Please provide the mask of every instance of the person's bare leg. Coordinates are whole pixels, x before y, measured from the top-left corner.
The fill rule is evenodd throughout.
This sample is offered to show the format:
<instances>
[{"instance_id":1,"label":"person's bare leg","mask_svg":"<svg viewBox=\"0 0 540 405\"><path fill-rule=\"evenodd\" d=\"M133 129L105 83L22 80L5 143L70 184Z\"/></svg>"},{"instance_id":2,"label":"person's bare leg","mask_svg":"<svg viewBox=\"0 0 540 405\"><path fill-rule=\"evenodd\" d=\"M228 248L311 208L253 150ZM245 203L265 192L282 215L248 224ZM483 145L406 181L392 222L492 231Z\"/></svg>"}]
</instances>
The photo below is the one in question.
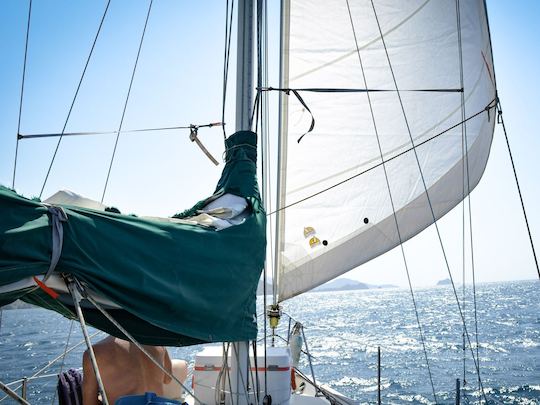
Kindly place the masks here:
<instances>
[{"instance_id":1,"label":"person's bare leg","mask_svg":"<svg viewBox=\"0 0 540 405\"><path fill-rule=\"evenodd\" d=\"M172 372L174 376L184 384L186 380L188 373L187 361L174 359L172 361ZM163 393L166 398L175 399L180 399L183 394L183 389L174 379L168 383L164 385Z\"/></svg>"}]
</instances>

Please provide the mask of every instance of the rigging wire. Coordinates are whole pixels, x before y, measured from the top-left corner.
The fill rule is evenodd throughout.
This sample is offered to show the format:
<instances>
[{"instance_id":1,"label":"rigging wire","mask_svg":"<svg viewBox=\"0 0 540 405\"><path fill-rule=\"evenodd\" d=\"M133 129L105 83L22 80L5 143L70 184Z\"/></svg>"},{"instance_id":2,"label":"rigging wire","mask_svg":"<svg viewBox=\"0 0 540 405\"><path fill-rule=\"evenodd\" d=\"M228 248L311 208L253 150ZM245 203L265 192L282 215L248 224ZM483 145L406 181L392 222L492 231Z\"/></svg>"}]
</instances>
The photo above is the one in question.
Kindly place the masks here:
<instances>
[{"instance_id":1,"label":"rigging wire","mask_svg":"<svg viewBox=\"0 0 540 405\"><path fill-rule=\"evenodd\" d=\"M472 347L469 334L467 330L462 309L459 300L453 279L448 260L438 225L429 193L416 148L413 149L413 150L426 196L428 202L436 231L441 248L443 256L449 276L456 301L458 309L467 338L473 359L478 375L480 375L479 366ZM381 39L389 66L399 102L409 137L412 145L414 146L414 141L402 100L387 48L373 0L371 0L372 9L373 9L378 28L381 35ZM482 384L482 394L486 402L488 402Z\"/></svg>"},{"instance_id":2,"label":"rigging wire","mask_svg":"<svg viewBox=\"0 0 540 405\"><path fill-rule=\"evenodd\" d=\"M59 369L58 375L62 374L64 365L65 363L65 358L67 354L69 343L73 329L74 323L74 319L72 319L70 323L70 327L63 354L62 359L60 366L60 371ZM51 404L52 405L55 403L57 394L57 390L55 390Z\"/></svg>"},{"instance_id":3,"label":"rigging wire","mask_svg":"<svg viewBox=\"0 0 540 405\"><path fill-rule=\"evenodd\" d=\"M225 38L224 55L223 78L223 84L222 107L222 122L225 123L225 117L226 103L227 87L229 67L230 53L231 42L232 34L233 14L234 10L234 0L231 1L230 14L229 13L229 0L227 0L226 4L225 23ZM226 139L226 135L225 124L223 124L222 128L223 132L224 140Z\"/></svg>"},{"instance_id":4,"label":"rigging wire","mask_svg":"<svg viewBox=\"0 0 540 405\"><path fill-rule=\"evenodd\" d=\"M469 230L470 241L471 261L472 278L473 296L473 308L474 318L475 332L476 354L478 366L477 375L478 385L478 389L480 392L482 388L482 384L480 372L479 342L477 301L476 285L475 266L473 240L472 210L471 203L470 191L469 176L467 176L467 187L469 191L468 202ZM469 166L468 156L466 160L467 164L467 173L469 173L468 164Z\"/></svg>"},{"instance_id":5,"label":"rigging wire","mask_svg":"<svg viewBox=\"0 0 540 405\"><path fill-rule=\"evenodd\" d=\"M81 86L96 44L104 22L111 0L108 0L107 4L102 17L91 48L88 56L76 90L64 124L63 128L61 132L64 133L68 123ZM62 136L60 136L55 149L45 178L38 198L41 198L48 179L60 145L62 140Z\"/></svg>"},{"instance_id":6,"label":"rigging wire","mask_svg":"<svg viewBox=\"0 0 540 405\"><path fill-rule=\"evenodd\" d=\"M525 207L523 197L521 191L511 149L502 113L502 109L501 105L500 100L497 100L498 110L498 121L502 126L512 168L520 201L528 234L529 239L534 260L539 279L540 279L540 270L532 236Z\"/></svg>"},{"instance_id":7,"label":"rigging wire","mask_svg":"<svg viewBox=\"0 0 540 405\"><path fill-rule=\"evenodd\" d=\"M475 333L476 355L478 367L477 377L478 387L478 392L481 392L482 385L481 382L480 368L478 320L476 284L473 235L471 193L467 130L467 126L465 122L462 128L462 147L464 151L464 161L465 167L463 168L465 176L464 182L463 209L463 308L465 317L465 304L466 300L465 275L466 268L465 257L465 199L467 202L468 209L469 229L470 253L472 279L473 307ZM461 26L461 13L460 0L456 0L456 10L460 71L460 85L464 89L463 58L463 52ZM466 386L466 353L465 330L464 328L462 334L463 356L463 385ZM462 120L466 116L465 99L464 91L461 95L462 115ZM462 390L463 398L467 398L464 390Z\"/></svg>"},{"instance_id":8,"label":"rigging wire","mask_svg":"<svg viewBox=\"0 0 540 405\"><path fill-rule=\"evenodd\" d=\"M17 134L20 133L22 112L24 92L24 87L26 75L27 56L28 50L29 35L31 18L32 0L30 0L29 3L28 15L26 32L25 45L24 57L21 88L18 119ZM15 183L17 163L18 155L19 141L19 137L17 136L15 152L13 173L12 182L12 189L16 188L15 187Z\"/></svg>"},{"instance_id":9,"label":"rigging wire","mask_svg":"<svg viewBox=\"0 0 540 405\"><path fill-rule=\"evenodd\" d=\"M207 127L220 126L225 124L222 122L215 122L203 125L190 125L166 127L145 128L139 129L132 129L117 131L97 131L75 132L53 133L26 134L19 134L18 139L31 139L35 138L58 137L72 136L105 135L145 132L163 131L167 131L188 129L190 130L194 128L198 129Z\"/></svg>"},{"instance_id":10,"label":"rigging wire","mask_svg":"<svg viewBox=\"0 0 540 405\"><path fill-rule=\"evenodd\" d=\"M403 241L398 221L394 202L392 194L386 165L383 163L382 167L383 169L394 220L401 250L403 260L416 319L425 361L428 372L428 375L435 403L437 403L437 396L435 390L431 369L428 357L424 334L419 315L418 308L411 280L408 264L404 250ZM358 43L353 19L350 7L349 0L346 0L350 20L360 66L365 87L367 87L367 81ZM384 157L382 149L381 142L376 122L371 97L369 92L366 93L368 101L372 122L377 141L378 148L380 156L382 162L384 162Z\"/></svg>"},{"instance_id":11,"label":"rigging wire","mask_svg":"<svg viewBox=\"0 0 540 405\"><path fill-rule=\"evenodd\" d=\"M257 0L257 92L255 100L257 113L257 124L259 113L261 120L261 162L262 194L264 209L268 209L268 200L270 182L268 168L270 161L268 158L269 149L268 144L267 118L263 112L267 106L267 99L261 96L260 87L267 84L267 32L266 9L267 3L263 0ZM267 306L267 269L268 263L265 258L263 269L263 322L264 376L264 398L268 396L267 343L267 318L266 314ZM257 386L259 382L259 371L256 363ZM256 342L254 342L254 356L255 362L257 361L255 352ZM259 395L259 387L256 394Z\"/></svg>"},{"instance_id":12,"label":"rigging wire","mask_svg":"<svg viewBox=\"0 0 540 405\"><path fill-rule=\"evenodd\" d=\"M227 349L224 354L225 358L224 365L226 372L226 378L228 382L230 396L231 398L231 405L235 405L234 398L232 394L232 380L230 374L230 368L228 365L228 355L231 345L231 343L227 343Z\"/></svg>"},{"instance_id":13,"label":"rigging wire","mask_svg":"<svg viewBox=\"0 0 540 405\"><path fill-rule=\"evenodd\" d=\"M249 383L249 375L245 376L247 381L244 380L244 373L240 372L239 371L238 375L240 375L240 380L242 385L243 393L246 397L246 401L248 401L249 397L248 387L247 386ZM233 354L235 358L237 364L240 366L240 360L239 353L237 349L237 345L233 344L232 343ZM249 354L248 356L248 374L250 369L249 365L250 363ZM239 395L240 393L236 392L235 394ZM232 392L231 390L231 397L233 397ZM249 345L248 347L248 352L249 350Z\"/></svg>"},{"instance_id":14,"label":"rigging wire","mask_svg":"<svg viewBox=\"0 0 540 405\"><path fill-rule=\"evenodd\" d=\"M469 192L468 152L466 136L466 123L461 128L462 168L462 304L464 315L464 321L465 323L466 307L466 234L465 221L466 201L467 195L470 198ZM460 10L460 5L459 0L456 0L456 28L458 40L458 45L460 86L464 89L463 61ZM466 380L466 350L465 331L462 327L462 347L463 375L462 379L464 389L467 383ZM465 107L465 96L463 91L460 98L461 119L463 120L466 116ZM465 391L461 390L462 395L465 399ZM469 201L470 208L470 200Z\"/></svg>"},{"instance_id":15,"label":"rigging wire","mask_svg":"<svg viewBox=\"0 0 540 405\"><path fill-rule=\"evenodd\" d=\"M183 388L197 403L202 404L201 402L190 389L185 386L176 376L170 372L145 349L125 328L120 325L116 319L95 300L89 295L87 293L83 286L75 278L75 287L79 293L84 294L84 298L88 300L104 317L108 320L130 341L153 363L165 374L168 376Z\"/></svg>"},{"instance_id":16,"label":"rigging wire","mask_svg":"<svg viewBox=\"0 0 540 405\"><path fill-rule=\"evenodd\" d=\"M130 97L132 87L138 63L144 39L147 27L150 14L152 8L153 0L150 0L144 26L139 44L138 50L134 65L132 72L129 86L126 98L124 105L122 114L111 158L105 183L103 193L100 202L103 203L107 188L115 156L124 119Z\"/></svg>"},{"instance_id":17,"label":"rigging wire","mask_svg":"<svg viewBox=\"0 0 540 405\"><path fill-rule=\"evenodd\" d=\"M266 169L266 175L262 174L266 182L266 194L265 201L268 201L267 210L270 206L271 184L271 173L272 173L270 153L270 140L268 122L269 124L269 106L268 93L262 94L261 123L261 129L263 136L261 144L266 146L262 157L267 162ZM263 39L263 79L262 84L267 86L268 80L268 20L267 1L264 2ZM267 318L265 315L264 322L264 332L265 336L264 345L264 366L265 370L264 377L264 392L265 398L268 394L268 378L267 341ZM267 269L268 265L273 269L273 259L272 244L270 244L270 256L269 264L265 265L264 274L264 309L264 313L268 304L267 297L268 274ZM269 240L273 240L272 233L272 226L268 227L269 236Z\"/></svg>"},{"instance_id":18,"label":"rigging wire","mask_svg":"<svg viewBox=\"0 0 540 405\"><path fill-rule=\"evenodd\" d=\"M484 113L485 112L489 113L492 109L496 108L496 99L494 99L483 109L470 116L463 121L453 125L438 133L408 148L397 154L360 172L321 190L284 206L276 209L268 213L268 216L276 214L277 212L285 210L331 190L357 178L369 172L382 166L382 165L400 157L407 153L412 151L421 146L447 133L452 130Z\"/></svg>"},{"instance_id":19,"label":"rigging wire","mask_svg":"<svg viewBox=\"0 0 540 405\"><path fill-rule=\"evenodd\" d=\"M65 355L64 353L63 353L51 360L43 367L36 372L31 376L26 379L29 381L33 379L39 378L40 374L41 374L48 369ZM80 346L85 343L84 339L79 342L67 350L66 354L72 351ZM98 331L89 336L92 338L100 334L105 333L101 331ZM13 391L18 391L23 385L18 385ZM6 399L10 397L5 396L0 399L0 403ZM15 384L13 382L7 385Z\"/></svg>"}]
</instances>

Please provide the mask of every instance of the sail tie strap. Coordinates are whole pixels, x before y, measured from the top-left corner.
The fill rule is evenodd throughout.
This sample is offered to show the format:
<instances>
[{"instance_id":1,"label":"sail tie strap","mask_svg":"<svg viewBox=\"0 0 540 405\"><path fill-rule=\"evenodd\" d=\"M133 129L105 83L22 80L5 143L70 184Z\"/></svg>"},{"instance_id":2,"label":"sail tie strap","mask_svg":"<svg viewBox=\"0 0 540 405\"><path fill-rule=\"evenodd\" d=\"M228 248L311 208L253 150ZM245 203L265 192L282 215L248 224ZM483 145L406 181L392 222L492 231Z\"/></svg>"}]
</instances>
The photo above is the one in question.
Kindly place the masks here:
<instances>
[{"instance_id":1,"label":"sail tie strap","mask_svg":"<svg viewBox=\"0 0 540 405\"><path fill-rule=\"evenodd\" d=\"M59 261L61 255L63 244L63 227L62 222L67 222L68 218L67 215L62 207L55 206L47 204L43 204L46 205L51 216L50 216L52 228L52 249L51 260L49 268L42 281L44 283L50 276L56 267Z\"/></svg>"},{"instance_id":2,"label":"sail tie strap","mask_svg":"<svg viewBox=\"0 0 540 405\"><path fill-rule=\"evenodd\" d=\"M190 129L190 134L189 138L192 142L196 142L196 143L204 154L218 167L219 163L211 154L208 150L202 143L198 137L198 128L200 127L191 124ZM222 124L220 123L216 123L215 125Z\"/></svg>"}]
</instances>

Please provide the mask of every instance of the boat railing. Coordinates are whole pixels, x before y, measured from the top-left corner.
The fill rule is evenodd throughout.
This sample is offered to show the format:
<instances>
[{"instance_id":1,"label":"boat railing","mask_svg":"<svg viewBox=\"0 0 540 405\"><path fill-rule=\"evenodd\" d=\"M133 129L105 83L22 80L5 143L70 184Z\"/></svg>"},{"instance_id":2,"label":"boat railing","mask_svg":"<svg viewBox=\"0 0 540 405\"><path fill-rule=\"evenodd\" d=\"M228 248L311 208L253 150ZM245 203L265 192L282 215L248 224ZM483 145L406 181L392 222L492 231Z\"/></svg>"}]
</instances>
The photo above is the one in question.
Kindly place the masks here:
<instances>
[{"instance_id":1,"label":"boat railing","mask_svg":"<svg viewBox=\"0 0 540 405\"><path fill-rule=\"evenodd\" d=\"M62 352L60 355L49 361L46 365L29 377L24 377L5 384L0 382L1 385L14 393L21 392L20 399L23 399L25 402L20 402L17 398L13 398L12 394L4 389L2 390L7 394L0 399L0 403L11 397L20 403L25 403L27 398L28 388L28 382L36 380L54 377L59 375L59 373L43 374L46 371L53 365L59 361L64 359L67 354L84 344L84 340L81 341ZM98 331L89 336L92 338L105 332ZM11 389L11 386L16 386L15 388Z\"/></svg>"}]
</instances>

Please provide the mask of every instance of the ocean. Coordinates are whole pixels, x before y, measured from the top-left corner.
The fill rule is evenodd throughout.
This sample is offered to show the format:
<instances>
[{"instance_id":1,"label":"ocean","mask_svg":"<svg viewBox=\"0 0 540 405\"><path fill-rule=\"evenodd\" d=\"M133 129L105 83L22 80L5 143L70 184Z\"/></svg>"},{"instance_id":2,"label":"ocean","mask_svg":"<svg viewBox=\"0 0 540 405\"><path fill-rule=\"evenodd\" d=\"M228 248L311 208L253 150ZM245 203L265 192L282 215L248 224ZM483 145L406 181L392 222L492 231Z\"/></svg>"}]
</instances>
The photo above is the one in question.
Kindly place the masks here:
<instances>
[{"instance_id":1,"label":"ocean","mask_svg":"<svg viewBox=\"0 0 540 405\"><path fill-rule=\"evenodd\" d=\"M284 314L275 339L280 342L287 334L288 316L303 323L316 380L364 404L374 404L377 400L377 349L381 350L382 404L435 404L433 388L439 404L455 404L456 379L465 380L461 404L479 403L478 380L468 344L464 363L462 322L451 286L416 289L415 293L433 385L432 389L410 293L407 289L377 289L303 294L284 303ZM475 326L471 290L467 288L463 312L473 349L476 354L476 328L478 332L480 375L485 394L490 404L540 404L540 283L536 280L498 283L486 283L477 285L477 326ZM70 331L69 347L81 342L82 336L79 325L48 311L40 309L3 310L0 333L0 381L7 383L35 373L64 352ZM27 397L32 404L52 404L55 397L56 377L48 377L30 381ZM65 356L63 368L81 367L81 356L84 349L81 345ZM194 355L201 347L169 348L172 357L187 359L193 365ZM306 356L301 357L301 368L307 376L312 375ZM62 365L58 361L43 374L56 374ZM9 398L2 403L14 403ZM458 292L461 300L461 287Z\"/></svg>"}]
</instances>

